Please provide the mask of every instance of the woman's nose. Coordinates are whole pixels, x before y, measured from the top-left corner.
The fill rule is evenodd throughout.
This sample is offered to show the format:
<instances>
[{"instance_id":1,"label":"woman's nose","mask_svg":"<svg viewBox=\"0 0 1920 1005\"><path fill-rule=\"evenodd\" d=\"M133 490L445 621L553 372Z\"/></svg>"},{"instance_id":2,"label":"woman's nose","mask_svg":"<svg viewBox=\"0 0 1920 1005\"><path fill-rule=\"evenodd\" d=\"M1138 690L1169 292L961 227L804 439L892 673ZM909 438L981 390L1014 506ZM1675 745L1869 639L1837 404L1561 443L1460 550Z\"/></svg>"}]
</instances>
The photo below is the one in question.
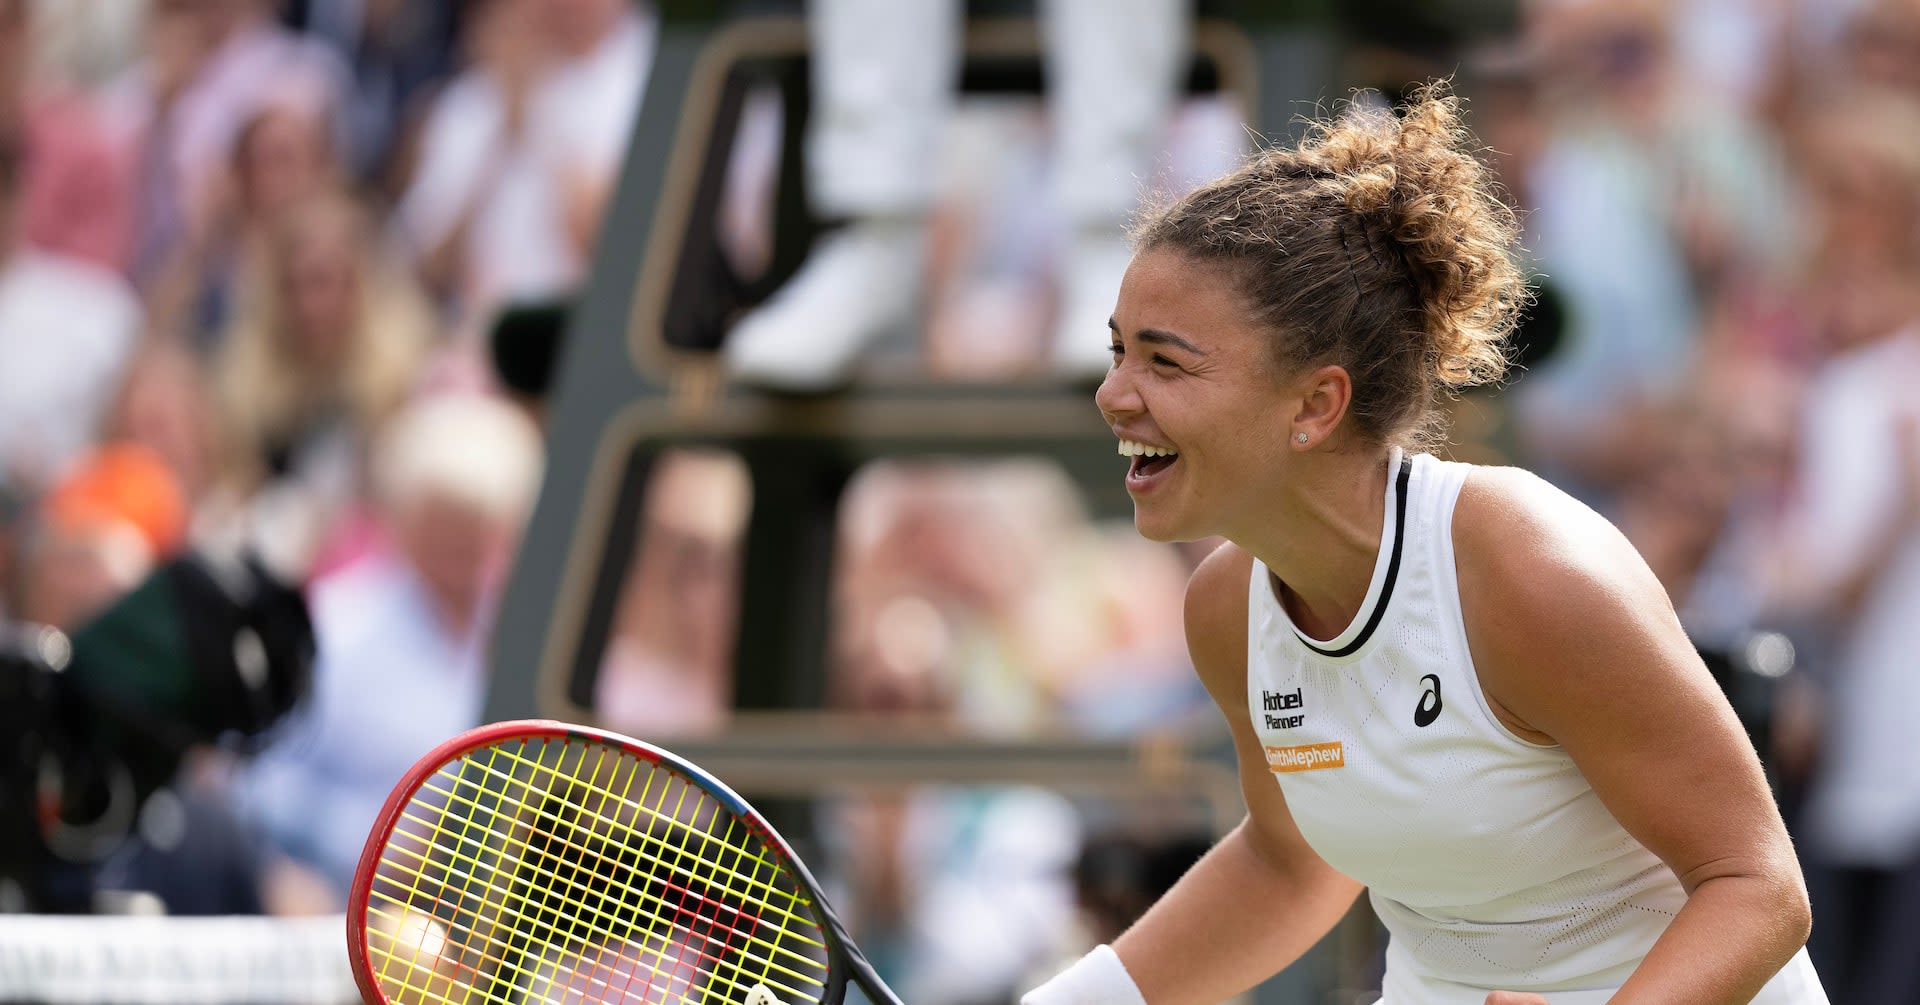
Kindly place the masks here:
<instances>
[{"instance_id":1,"label":"woman's nose","mask_svg":"<svg viewBox=\"0 0 1920 1005\"><path fill-rule=\"evenodd\" d=\"M1102 414L1111 423L1118 417L1138 410L1139 402L1132 385L1132 379L1121 364L1117 363L1110 367L1095 392L1095 402Z\"/></svg>"}]
</instances>

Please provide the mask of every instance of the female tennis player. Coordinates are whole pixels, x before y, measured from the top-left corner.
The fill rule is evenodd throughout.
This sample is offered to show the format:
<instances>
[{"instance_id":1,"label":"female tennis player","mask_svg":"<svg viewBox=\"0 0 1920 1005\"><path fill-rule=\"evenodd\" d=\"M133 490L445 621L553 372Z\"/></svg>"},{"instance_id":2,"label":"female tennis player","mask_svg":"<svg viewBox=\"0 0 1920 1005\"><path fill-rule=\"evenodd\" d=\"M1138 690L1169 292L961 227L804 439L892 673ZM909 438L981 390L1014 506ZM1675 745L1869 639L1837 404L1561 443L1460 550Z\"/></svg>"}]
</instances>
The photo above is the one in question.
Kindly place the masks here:
<instances>
[{"instance_id":1,"label":"female tennis player","mask_svg":"<svg viewBox=\"0 0 1920 1005\"><path fill-rule=\"evenodd\" d=\"M1435 440L1438 396L1501 374L1501 343L1525 294L1514 260L1516 227L1471 151L1455 99L1439 86L1418 94L1398 116L1356 108L1144 219L1112 322L1114 363L1096 398L1132 463L1126 477L1140 532L1154 540L1227 539L1193 575L1185 608L1192 660L1232 726L1249 815L1129 930L1026 996L1025 1005L1218 1003L1274 974L1321 938L1365 887L1388 932L1385 1005L1720 1005L1824 1005L1827 999L1804 953L1810 907L1794 852L1743 729L1690 645L1661 586L1626 540L1600 516L1523 471L1444 462L1419 450Z\"/></svg>"}]
</instances>

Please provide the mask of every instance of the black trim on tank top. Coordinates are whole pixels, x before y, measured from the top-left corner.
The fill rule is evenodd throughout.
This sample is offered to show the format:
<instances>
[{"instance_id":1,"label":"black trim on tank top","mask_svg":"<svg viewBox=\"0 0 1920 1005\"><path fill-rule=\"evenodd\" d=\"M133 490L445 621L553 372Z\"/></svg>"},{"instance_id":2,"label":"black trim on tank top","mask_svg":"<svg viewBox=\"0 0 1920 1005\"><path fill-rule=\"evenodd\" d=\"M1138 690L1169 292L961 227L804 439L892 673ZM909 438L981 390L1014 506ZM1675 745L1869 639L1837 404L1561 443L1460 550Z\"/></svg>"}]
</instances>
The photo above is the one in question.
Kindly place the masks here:
<instances>
[{"instance_id":1,"label":"black trim on tank top","mask_svg":"<svg viewBox=\"0 0 1920 1005\"><path fill-rule=\"evenodd\" d=\"M1394 532L1389 561L1380 595L1359 634L1347 644L1336 649L1323 648L1296 629L1294 633L1305 646L1324 656L1337 658L1347 656L1359 650L1370 638L1382 620L1392 596L1401 562L1412 462L1411 457L1403 457L1397 474Z\"/></svg>"}]
</instances>

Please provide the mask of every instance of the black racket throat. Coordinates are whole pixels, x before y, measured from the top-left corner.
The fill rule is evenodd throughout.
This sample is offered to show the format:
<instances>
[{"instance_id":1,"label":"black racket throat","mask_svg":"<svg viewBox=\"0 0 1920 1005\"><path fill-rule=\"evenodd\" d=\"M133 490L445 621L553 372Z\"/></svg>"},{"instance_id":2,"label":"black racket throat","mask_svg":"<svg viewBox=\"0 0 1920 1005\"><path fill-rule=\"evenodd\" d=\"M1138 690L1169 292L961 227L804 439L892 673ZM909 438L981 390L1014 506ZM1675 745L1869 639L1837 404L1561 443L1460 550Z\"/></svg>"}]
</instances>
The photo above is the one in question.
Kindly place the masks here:
<instances>
[{"instance_id":1,"label":"black racket throat","mask_svg":"<svg viewBox=\"0 0 1920 1005\"><path fill-rule=\"evenodd\" d=\"M827 937L829 947L829 971L826 996L821 1005L843 1005L848 984L859 987L873 1005L905 1005L881 978L828 904L819 884L782 838L769 827L768 833L779 843L788 865L812 895L816 916Z\"/></svg>"}]
</instances>

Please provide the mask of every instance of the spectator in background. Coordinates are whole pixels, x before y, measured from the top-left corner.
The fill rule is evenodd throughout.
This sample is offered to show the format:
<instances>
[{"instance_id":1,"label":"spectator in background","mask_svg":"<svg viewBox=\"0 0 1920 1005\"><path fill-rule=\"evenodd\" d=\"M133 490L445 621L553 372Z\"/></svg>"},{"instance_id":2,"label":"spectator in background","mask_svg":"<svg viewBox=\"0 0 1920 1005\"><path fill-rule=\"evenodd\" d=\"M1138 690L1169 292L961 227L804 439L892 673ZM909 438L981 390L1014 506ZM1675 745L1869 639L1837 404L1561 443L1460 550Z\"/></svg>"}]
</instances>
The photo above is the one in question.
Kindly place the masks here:
<instances>
[{"instance_id":1,"label":"spectator in background","mask_svg":"<svg viewBox=\"0 0 1920 1005\"><path fill-rule=\"evenodd\" d=\"M654 29L650 8L633 6L622 0L481 0L468 18L465 45L468 66L438 97L424 124L416 169L397 209L399 224L434 289L467 321L476 322L507 301L547 297L572 290L585 276L586 262L639 102L652 53Z\"/></svg>"},{"instance_id":2,"label":"spectator in background","mask_svg":"<svg viewBox=\"0 0 1920 1005\"><path fill-rule=\"evenodd\" d=\"M1065 475L1043 463L1012 461L994 464L874 464L855 478L843 507L830 689L834 707L879 721L898 716L920 728L1004 735L1057 727L1102 735L1123 735L1172 722L1206 702L1179 647L1185 563L1153 545L1109 549L1106 531L1091 525ZM1071 872L1083 834L1077 812L1060 794L1037 787L938 788L834 801L828 829L848 893L842 902L870 955L910 1000L951 1005L1010 1000L1017 983L1052 954L1074 917Z\"/></svg>"},{"instance_id":3,"label":"spectator in background","mask_svg":"<svg viewBox=\"0 0 1920 1005\"><path fill-rule=\"evenodd\" d=\"M650 3L636 3L632 0L534 0L556 58L553 72L542 89L540 114L552 117L552 142L558 142L563 160L560 178L562 223L573 247L583 255L591 250L612 191L644 90L658 34L657 18Z\"/></svg>"},{"instance_id":4,"label":"spectator in background","mask_svg":"<svg viewBox=\"0 0 1920 1005\"><path fill-rule=\"evenodd\" d=\"M25 156L16 137L0 134L0 481L22 480L29 490L49 484L90 446L142 324L139 303L121 277L94 264L29 247L20 237L20 191Z\"/></svg>"},{"instance_id":5,"label":"spectator in background","mask_svg":"<svg viewBox=\"0 0 1920 1005\"><path fill-rule=\"evenodd\" d=\"M209 382L201 362L183 342L165 338L144 339L129 361L102 428L106 440L138 444L153 452L174 473L190 505L198 509L208 498L219 470L221 431L216 420Z\"/></svg>"},{"instance_id":6,"label":"spectator in background","mask_svg":"<svg viewBox=\"0 0 1920 1005\"><path fill-rule=\"evenodd\" d=\"M1601 511L1616 514L1621 494L1642 472L1643 444L1695 364L1702 321L1727 286L1778 280L1791 260L1793 224L1780 154L1731 98L1694 85L1674 59L1670 9L1658 2L1576 0L1531 8L1525 46L1535 69L1538 136L1514 188L1526 195L1525 242L1568 306L1568 329L1556 355L1523 378L1512 399L1526 462Z\"/></svg>"},{"instance_id":7,"label":"spectator in background","mask_svg":"<svg viewBox=\"0 0 1920 1005\"><path fill-rule=\"evenodd\" d=\"M358 497L360 456L374 429L404 402L437 338L437 321L409 274L381 254L362 209L345 196L333 194L303 200L274 221L236 290L235 314L215 362L214 389L227 450L226 476L244 492L270 480L285 478L306 488L329 510L348 505Z\"/></svg>"},{"instance_id":8,"label":"spectator in background","mask_svg":"<svg viewBox=\"0 0 1920 1005\"><path fill-rule=\"evenodd\" d=\"M115 142L94 97L86 91L85 69L61 63L84 61L59 42L58 8L46 1L0 0L0 133L15 135L32 153L20 182L20 226L26 241L42 249L117 271L125 266L132 215L130 166L123 145Z\"/></svg>"},{"instance_id":9,"label":"spectator in background","mask_svg":"<svg viewBox=\"0 0 1920 1005\"><path fill-rule=\"evenodd\" d=\"M287 31L275 21L269 0L152 0L143 59L113 84L109 96L116 114L135 137L137 215L131 273L142 286L167 273L175 250L190 236L193 223L215 215L207 207L217 199L223 172L241 128L263 107L278 104L301 108L336 128L347 76L341 63L323 43Z\"/></svg>"},{"instance_id":10,"label":"spectator in background","mask_svg":"<svg viewBox=\"0 0 1920 1005\"><path fill-rule=\"evenodd\" d=\"M455 27L461 4L404 0L306 0L302 19L307 32L327 42L347 65L351 76L343 107L346 160L352 178L388 195L402 142L426 95L452 72Z\"/></svg>"},{"instance_id":11,"label":"spectator in background","mask_svg":"<svg viewBox=\"0 0 1920 1005\"><path fill-rule=\"evenodd\" d=\"M1911 0L1855 0L1845 23L1842 52L1845 76L1867 85L1920 100L1920 5Z\"/></svg>"},{"instance_id":12,"label":"spectator in background","mask_svg":"<svg viewBox=\"0 0 1920 1005\"><path fill-rule=\"evenodd\" d=\"M136 444L112 444L93 451L76 463L40 500L37 522L29 534L25 555L20 617L71 631L140 583L162 561L173 556L185 543L189 517L185 495L163 460Z\"/></svg>"},{"instance_id":13,"label":"spectator in background","mask_svg":"<svg viewBox=\"0 0 1920 1005\"><path fill-rule=\"evenodd\" d=\"M233 306L234 289L243 260L268 241L268 232L294 204L344 190L342 172L326 118L295 102L265 104L252 113L236 133L229 158L209 176L202 199L194 206L182 241L149 284L147 300L156 330L186 338L210 355L216 351Z\"/></svg>"},{"instance_id":14,"label":"spectator in background","mask_svg":"<svg viewBox=\"0 0 1920 1005\"><path fill-rule=\"evenodd\" d=\"M741 540L750 503L747 473L737 459L727 454L676 450L658 456L649 477L643 523L605 657L596 682L595 710L610 726L644 736L710 731L723 723L732 699L732 645L735 637Z\"/></svg>"},{"instance_id":15,"label":"spectator in background","mask_svg":"<svg viewBox=\"0 0 1920 1005\"><path fill-rule=\"evenodd\" d=\"M1813 768L1803 846L1813 867L1816 951L1835 988L1835 1001L1920 1001L1920 959L1912 951L1911 934L1920 924L1920 741L1910 713L1920 705L1920 668L1914 661L1914 626L1920 623L1920 381L1920 156L1920 98L1883 93L1858 94L1822 112L1805 138L1826 227L1813 259L1814 321L1834 355L1815 375L1804 402L1794 511L1780 583L1786 614L1820 618L1831 634L1823 744Z\"/></svg>"},{"instance_id":16,"label":"spectator in background","mask_svg":"<svg viewBox=\"0 0 1920 1005\"><path fill-rule=\"evenodd\" d=\"M987 464L871 465L854 481L844 505L835 634L841 700L865 710L918 709L934 704L969 729L1005 735L1060 726L1103 735L1127 734L1173 719L1202 700L1182 650L1179 595L1189 567L1164 548L1114 544L1114 531L1091 523L1073 486L1061 471L1043 462L1014 460Z\"/></svg>"},{"instance_id":17,"label":"spectator in background","mask_svg":"<svg viewBox=\"0 0 1920 1005\"><path fill-rule=\"evenodd\" d=\"M494 398L460 394L430 397L411 404L380 431L372 463L378 511L392 545L314 582L310 602L318 649L311 699L278 742L247 769L238 790L242 813L257 820L277 852L324 881L317 887L270 881L269 891L297 888L326 894L321 902L269 904L280 911L340 910L363 843L387 792L411 763L435 744L477 723L485 688L484 651L503 574L540 481L541 447L537 431L518 409Z\"/></svg>"},{"instance_id":18,"label":"spectator in background","mask_svg":"<svg viewBox=\"0 0 1920 1005\"><path fill-rule=\"evenodd\" d=\"M1914 138L1920 127L1920 93L1907 98L1882 91L1846 92L1830 103L1808 108L1797 129L1803 169L1822 226L1807 258L1805 274L1799 293L1802 311L1818 349L1824 353L1842 352L1881 338L1913 318L1920 303L1920 222L1920 143Z\"/></svg>"}]
</instances>

